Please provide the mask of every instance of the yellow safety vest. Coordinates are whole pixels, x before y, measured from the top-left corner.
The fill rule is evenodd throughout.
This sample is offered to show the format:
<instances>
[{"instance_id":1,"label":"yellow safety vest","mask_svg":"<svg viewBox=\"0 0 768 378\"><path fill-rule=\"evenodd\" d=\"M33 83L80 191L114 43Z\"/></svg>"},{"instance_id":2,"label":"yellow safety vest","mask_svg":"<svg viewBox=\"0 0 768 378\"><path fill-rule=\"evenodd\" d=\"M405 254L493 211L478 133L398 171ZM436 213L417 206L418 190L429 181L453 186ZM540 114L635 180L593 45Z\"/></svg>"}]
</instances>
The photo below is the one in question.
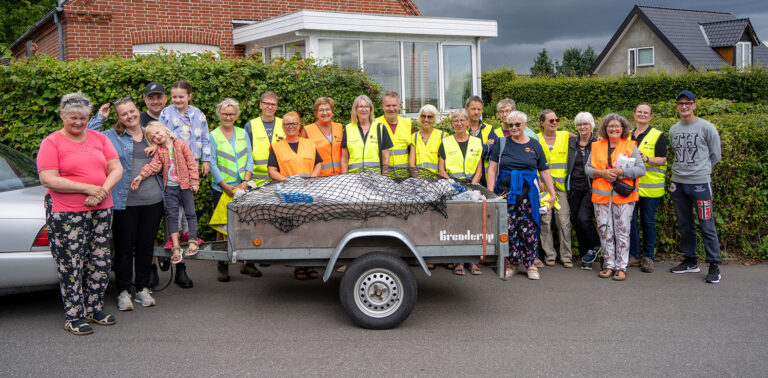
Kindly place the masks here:
<instances>
[{"instance_id":1,"label":"yellow safety vest","mask_svg":"<svg viewBox=\"0 0 768 378\"><path fill-rule=\"evenodd\" d=\"M567 169L568 147L569 133L566 131L557 131L554 147L551 153L542 132L537 134L541 145L544 151L545 156L549 165L549 170L555 182L556 189L562 191L566 191L565 182L566 184Z\"/></svg>"},{"instance_id":2,"label":"yellow safety vest","mask_svg":"<svg viewBox=\"0 0 768 378\"><path fill-rule=\"evenodd\" d=\"M462 179L471 180L475 173L478 164L481 159L482 151L482 143L481 139L477 137L469 136L469 141L465 155L463 155L455 136L451 135L442 140L445 156L445 169L449 176L454 179Z\"/></svg>"},{"instance_id":3,"label":"yellow safety vest","mask_svg":"<svg viewBox=\"0 0 768 378\"><path fill-rule=\"evenodd\" d=\"M268 166L269 149L272 144L286 137L283 128L282 119L276 117L271 140L267 135L264 125L260 117L250 120L252 136L252 153L254 161L252 180L259 186L271 181L268 175Z\"/></svg>"},{"instance_id":4,"label":"yellow safety vest","mask_svg":"<svg viewBox=\"0 0 768 378\"><path fill-rule=\"evenodd\" d=\"M485 145L489 138L492 131L498 136L496 137L503 138L503 132L501 128L494 129L491 125L485 124L481 122L479 126L480 128L480 135L483 145ZM484 159L483 163L484 171L487 175L487 171L489 164L489 160Z\"/></svg>"},{"instance_id":5,"label":"yellow safety vest","mask_svg":"<svg viewBox=\"0 0 768 378\"><path fill-rule=\"evenodd\" d=\"M657 167L646 164L646 174L638 179L639 195L642 197L650 197L654 198L664 196L664 186L667 167L666 161L662 166ZM652 127L643 139L642 143L638 147L639 151L644 155L648 157L655 157L655 146L658 140L662 136L662 132Z\"/></svg>"},{"instance_id":6,"label":"yellow safety vest","mask_svg":"<svg viewBox=\"0 0 768 378\"><path fill-rule=\"evenodd\" d=\"M249 158L247 151L247 147L245 133L242 128L234 127L235 145L235 150L233 150L231 145L224 135L220 126L210 133L216 143L217 149L216 153L217 159L215 163L227 183L232 183L244 180L245 174L245 167Z\"/></svg>"},{"instance_id":7,"label":"yellow safety vest","mask_svg":"<svg viewBox=\"0 0 768 378\"><path fill-rule=\"evenodd\" d=\"M356 123L350 123L345 126L346 140L346 146L349 155L348 168L348 173L353 173L372 168L380 169L380 156L378 135L380 128L387 127L379 123L375 122L370 127L365 141L362 140L360 129Z\"/></svg>"},{"instance_id":8,"label":"yellow safety vest","mask_svg":"<svg viewBox=\"0 0 768 378\"><path fill-rule=\"evenodd\" d=\"M374 123L378 122L385 126L391 140L392 140L393 146L390 150L390 159L389 164L390 168L401 169L407 169L408 165L408 147L410 143L410 139L412 126L412 122L410 119L397 116L398 123L394 134L391 130L384 115L374 120Z\"/></svg>"},{"instance_id":9,"label":"yellow safety vest","mask_svg":"<svg viewBox=\"0 0 768 378\"><path fill-rule=\"evenodd\" d=\"M438 151L445 133L441 130L433 129L426 144L423 141L418 131L414 133L411 142L415 149L415 155L416 167L420 169L425 169L437 174L439 158Z\"/></svg>"}]
</instances>

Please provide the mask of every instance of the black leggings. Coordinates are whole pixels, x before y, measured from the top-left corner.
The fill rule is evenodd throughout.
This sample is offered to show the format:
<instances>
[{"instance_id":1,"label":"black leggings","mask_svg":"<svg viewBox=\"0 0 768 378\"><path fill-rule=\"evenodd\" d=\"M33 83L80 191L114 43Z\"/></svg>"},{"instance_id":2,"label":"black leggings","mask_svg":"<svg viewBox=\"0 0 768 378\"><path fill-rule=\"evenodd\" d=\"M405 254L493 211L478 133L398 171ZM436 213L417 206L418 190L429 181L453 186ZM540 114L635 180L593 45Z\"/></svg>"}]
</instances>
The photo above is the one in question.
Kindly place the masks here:
<instances>
[{"instance_id":1,"label":"black leggings","mask_svg":"<svg viewBox=\"0 0 768 378\"><path fill-rule=\"evenodd\" d=\"M162 200L156 204L140 206L128 206L123 210L114 210L113 230L113 237L115 249L115 255L114 262L118 292L129 290L133 276L133 270L135 264L135 284L137 292L149 286L149 277L153 254L154 243L164 209Z\"/></svg>"}]
</instances>

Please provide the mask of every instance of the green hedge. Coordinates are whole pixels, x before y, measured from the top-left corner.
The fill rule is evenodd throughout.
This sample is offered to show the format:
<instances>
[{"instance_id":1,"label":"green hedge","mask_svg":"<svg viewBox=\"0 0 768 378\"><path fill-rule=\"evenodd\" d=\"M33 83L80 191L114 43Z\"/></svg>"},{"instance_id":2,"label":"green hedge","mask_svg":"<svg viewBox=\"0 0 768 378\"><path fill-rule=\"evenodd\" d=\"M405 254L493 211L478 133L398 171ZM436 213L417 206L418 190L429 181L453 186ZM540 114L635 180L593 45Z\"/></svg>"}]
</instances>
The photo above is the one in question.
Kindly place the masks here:
<instances>
[{"instance_id":1,"label":"green hedge","mask_svg":"<svg viewBox=\"0 0 768 378\"><path fill-rule=\"evenodd\" d=\"M78 90L88 95L95 104L94 111L98 110L98 105L130 95L136 100L139 107L143 108L143 88L148 82L157 81L169 88L172 83L180 79L188 80L194 88L193 105L201 109L208 117L211 130L219 125L214 108L226 96L240 101L242 113L238 121L240 126L261 113L258 107L260 94L270 89L280 96L278 116L290 110L297 110L305 123L314 121L312 104L318 96L331 96L337 103L335 120L344 124L348 123L353 99L360 94L366 94L372 98L376 109L380 109L380 87L362 71L340 68L335 65L316 66L311 60L294 59L266 64L257 59L217 59L211 56L148 55L130 59L113 56L69 62L61 62L45 56L12 62L10 66L0 66L0 142L31 156L35 156L42 138L61 127L58 111L60 96ZM203 184L195 199L201 225L207 225L212 209L210 201L210 185ZM204 238L211 239L212 231L206 227L200 227ZM114 110L105 124L110 127L116 119Z\"/></svg>"},{"instance_id":2,"label":"green hedge","mask_svg":"<svg viewBox=\"0 0 768 378\"><path fill-rule=\"evenodd\" d=\"M642 76L625 76L602 78L562 78L518 77L510 74L502 69L483 74L483 95L485 103L491 105L485 110L488 116L495 114L495 105L501 98L512 98L517 102L555 110L558 114L571 117L581 111L588 111L594 114L603 114L613 111L633 108L638 103L643 102L656 103L673 99L681 90L688 89L693 91L698 97L728 99L736 102L753 103L768 103L768 70L764 67L753 67L743 72L730 68L706 73L696 72L689 72L681 74L655 73Z\"/></svg>"}]
</instances>

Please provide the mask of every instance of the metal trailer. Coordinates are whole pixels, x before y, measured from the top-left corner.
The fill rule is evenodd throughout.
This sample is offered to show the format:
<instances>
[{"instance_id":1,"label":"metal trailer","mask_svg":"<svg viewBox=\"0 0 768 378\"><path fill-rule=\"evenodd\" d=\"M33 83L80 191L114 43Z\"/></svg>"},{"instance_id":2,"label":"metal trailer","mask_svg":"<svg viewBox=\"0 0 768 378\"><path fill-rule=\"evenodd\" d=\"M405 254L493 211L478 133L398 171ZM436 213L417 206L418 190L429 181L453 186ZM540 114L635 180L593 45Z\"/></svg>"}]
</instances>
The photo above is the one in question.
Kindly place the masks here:
<instances>
[{"instance_id":1,"label":"metal trailer","mask_svg":"<svg viewBox=\"0 0 768 378\"><path fill-rule=\"evenodd\" d=\"M345 313L360 327L374 329L388 329L396 326L408 317L415 305L417 298L417 283L411 265L420 267L427 276L432 276L427 264L434 263L479 262L483 259L496 263L499 278L505 279L504 257L508 254L507 238L508 218L505 198L480 201L446 201L447 218L437 211L428 211L412 215L405 219L392 216L372 217L366 220L339 219L306 223L288 232L282 232L269 223L249 224L241 221L232 203L228 208L226 252L216 251L216 242L201 249L195 258L201 259L239 261L245 260L264 263L326 268L322 280L326 283L341 265L348 266L341 279L339 297ZM314 206L310 203L275 206Z\"/></svg>"}]
</instances>

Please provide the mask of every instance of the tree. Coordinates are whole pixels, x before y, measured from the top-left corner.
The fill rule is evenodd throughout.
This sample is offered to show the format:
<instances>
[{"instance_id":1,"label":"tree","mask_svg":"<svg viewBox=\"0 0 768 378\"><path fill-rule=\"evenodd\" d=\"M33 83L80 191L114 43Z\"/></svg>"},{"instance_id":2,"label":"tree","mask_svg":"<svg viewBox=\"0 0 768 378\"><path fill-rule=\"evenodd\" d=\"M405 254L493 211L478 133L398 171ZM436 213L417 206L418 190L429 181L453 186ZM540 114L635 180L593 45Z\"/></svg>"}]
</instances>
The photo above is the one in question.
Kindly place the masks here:
<instances>
[{"instance_id":1,"label":"tree","mask_svg":"<svg viewBox=\"0 0 768 378\"><path fill-rule=\"evenodd\" d=\"M554 76L555 72L554 64L548 54L548 53L545 47L538 55L535 59L533 65L530 69L531 76Z\"/></svg>"},{"instance_id":2,"label":"tree","mask_svg":"<svg viewBox=\"0 0 768 378\"><path fill-rule=\"evenodd\" d=\"M590 45L583 52L579 49L574 47L569 48L564 51L561 65L557 60L555 63L555 68L558 76L583 76L588 75L591 67L597 57L594 49Z\"/></svg>"},{"instance_id":3,"label":"tree","mask_svg":"<svg viewBox=\"0 0 768 378\"><path fill-rule=\"evenodd\" d=\"M57 4L57 0L20 0L18 1L4 1L0 2L0 45L7 46L19 37L36 22L50 11L55 8Z\"/></svg>"}]
</instances>

